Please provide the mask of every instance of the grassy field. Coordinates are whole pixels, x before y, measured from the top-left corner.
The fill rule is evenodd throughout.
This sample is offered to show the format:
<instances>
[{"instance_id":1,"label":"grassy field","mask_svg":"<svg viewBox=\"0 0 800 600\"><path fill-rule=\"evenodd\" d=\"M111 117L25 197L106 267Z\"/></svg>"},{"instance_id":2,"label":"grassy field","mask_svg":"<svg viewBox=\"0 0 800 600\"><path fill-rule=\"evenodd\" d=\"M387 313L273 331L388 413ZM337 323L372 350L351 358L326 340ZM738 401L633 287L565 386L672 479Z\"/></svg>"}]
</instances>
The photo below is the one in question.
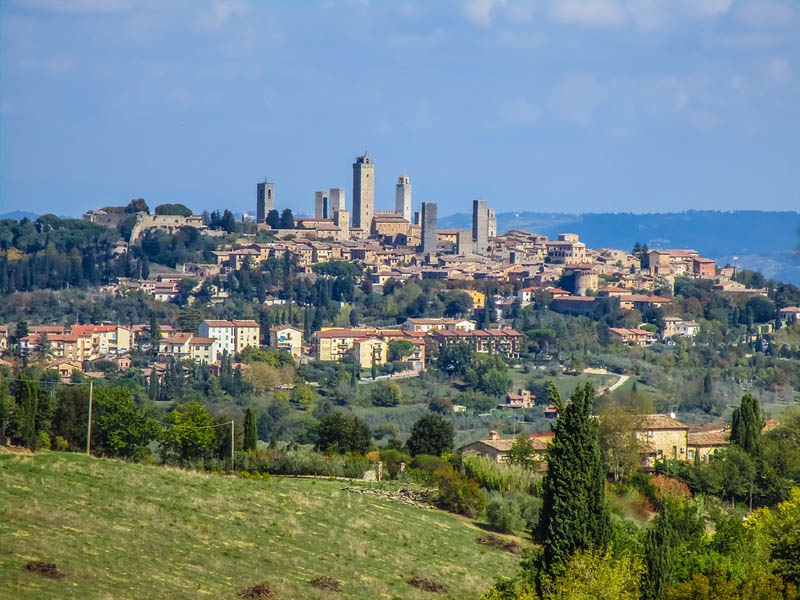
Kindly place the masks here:
<instances>
[{"instance_id":1,"label":"grassy field","mask_svg":"<svg viewBox=\"0 0 800 600\"><path fill-rule=\"evenodd\" d=\"M342 481L277 478L265 482L53 452L36 455L0 455L0 598L161 599L236 598L238 590L263 581L269 582L277 600L344 598L365 599L476 598L491 585L494 576L515 573L520 558L507 552L475 543L482 530L466 519L435 510L426 510L384 499L344 491ZM63 579L49 579L23 569L31 559L54 563L66 574ZM448 594L435 595L412 587L406 581L413 576L428 577L447 586ZM317 590L308 583L321 574L341 581L341 592Z\"/></svg>"}]
</instances>

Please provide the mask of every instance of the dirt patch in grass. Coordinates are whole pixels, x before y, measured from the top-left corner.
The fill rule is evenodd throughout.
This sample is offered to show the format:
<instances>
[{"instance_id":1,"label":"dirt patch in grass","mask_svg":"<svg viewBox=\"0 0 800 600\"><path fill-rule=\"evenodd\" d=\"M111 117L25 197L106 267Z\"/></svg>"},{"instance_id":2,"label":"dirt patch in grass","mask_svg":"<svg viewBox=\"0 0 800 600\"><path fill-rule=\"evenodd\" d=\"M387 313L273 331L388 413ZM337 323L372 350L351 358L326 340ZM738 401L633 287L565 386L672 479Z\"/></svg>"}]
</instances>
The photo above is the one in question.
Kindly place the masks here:
<instances>
[{"instance_id":1,"label":"dirt patch in grass","mask_svg":"<svg viewBox=\"0 0 800 600\"><path fill-rule=\"evenodd\" d=\"M62 579L65 575L63 572L59 570L56 564L37 561L30 561L24 567L29 571L47 577L55 579Z\"/></svg>"},{"instance_id":2,"label":"dirt patch in grass","mask_svg":"<svg viewBox=\"0 0 800 600\"><path fill-rule=\"evenodd\" d=\"M319 589L334 591L340 591L340 585L339 581L331 577L323 575L315 578L311 581L311 585Z\"/></svg>"},{"instance_id":3,"label":"dirt patch in grass","mask_svg":"<svg viewBox=\"0 0 800 600\"><path fill-rule=\"evenodd\" d=\"M422 590L425 591L437 593L447 593L447 588L443 585L430 578L414 577L409 582L409 584Z\"/></svg>"},{"instance_id":4,"label":"dirt patch in grass","mask_svg":"<svg viewBox=\"0 0 800 600\"><path fill-rule=\"evenodd\" d=\"M477 538L477 543L488 546L506 550L514 554L518 554L522 553L522 548L520 544L512 540L506 540L498 536L491 534L487 534Z\"/></svg>"},{"instance_id":5,"label":"dirt patch in grass","mask_svg":"<svg viewBox=\"0 0 800 600\"><path fill-rule=\"evenodd\" d=\"M276 598L267 583L261 583L244 589L239 592L238 596L241 598L251 600L273 600Z\"/></svg>"}]
</instances>

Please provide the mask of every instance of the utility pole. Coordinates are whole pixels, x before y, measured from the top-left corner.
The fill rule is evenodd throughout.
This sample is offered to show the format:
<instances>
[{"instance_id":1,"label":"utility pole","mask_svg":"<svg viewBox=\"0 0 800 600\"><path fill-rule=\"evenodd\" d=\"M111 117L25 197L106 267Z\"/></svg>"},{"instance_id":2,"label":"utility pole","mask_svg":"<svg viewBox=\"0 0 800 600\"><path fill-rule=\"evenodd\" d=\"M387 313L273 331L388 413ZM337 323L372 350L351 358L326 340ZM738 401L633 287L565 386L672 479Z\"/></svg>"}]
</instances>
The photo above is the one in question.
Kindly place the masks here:
<instances>
[{"instance_id":1,"label":"utility pole","mask_svg":"<svg viewBox=\"0 0 800 600\"><path fill-rule=\"evenodd\" d=\"M91 445L92 414L93 392L93 383L90 379L89 386L89 402L88 411L87 434L87 439L86 452L87 456L90 455Z\"/></svg>"},{"instance_id":2,"label":"utility pole","mask_svg":"<svg viewBox=\"0 0 800 600\"><path fill-rule=\"evenodd\" d=\"M233 419L231 422L231 471L233 474L234 470L234 443L235 439L234 426L235 422Z\"/></svg>"}]
</instances>

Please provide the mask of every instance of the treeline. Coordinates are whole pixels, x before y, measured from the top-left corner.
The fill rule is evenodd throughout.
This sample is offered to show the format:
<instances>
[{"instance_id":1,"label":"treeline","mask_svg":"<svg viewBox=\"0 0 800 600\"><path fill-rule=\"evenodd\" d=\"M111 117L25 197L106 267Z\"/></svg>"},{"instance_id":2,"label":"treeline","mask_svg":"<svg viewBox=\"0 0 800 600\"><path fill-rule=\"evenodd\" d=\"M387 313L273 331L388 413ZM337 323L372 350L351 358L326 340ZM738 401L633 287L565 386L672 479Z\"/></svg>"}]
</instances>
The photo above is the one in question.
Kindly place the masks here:
<instances>
[{"instance_id":1,"label":"treeline","mask_svg":"<svg viewBox=\"0 0 800 600\"><path fill-rule=\"evenodd\" d=\"M52 215L45 215L33 221L24 218L20 221L6 220L0 221L0 295L43 289L62 289L68 287L87 287L108 283L118 276L137 277L148 276L149 264L147 258L134 258L129 252L115 257L113 250L119 236L113 231L85 221L74 219L61 219Z\"/></svg>"}]
</instances>

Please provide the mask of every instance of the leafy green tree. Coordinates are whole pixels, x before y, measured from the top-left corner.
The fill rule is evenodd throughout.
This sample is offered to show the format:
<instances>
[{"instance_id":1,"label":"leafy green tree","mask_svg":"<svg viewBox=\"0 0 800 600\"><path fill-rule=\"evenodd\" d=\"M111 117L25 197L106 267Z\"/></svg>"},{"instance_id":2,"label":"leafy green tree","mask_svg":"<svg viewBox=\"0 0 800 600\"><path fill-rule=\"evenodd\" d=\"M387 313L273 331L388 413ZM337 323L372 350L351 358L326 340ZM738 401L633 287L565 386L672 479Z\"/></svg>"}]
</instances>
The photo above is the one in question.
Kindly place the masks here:
<instances>
[{"instance_id":1,"label":"leafy green tree","mask_svg":"<svg viewBox=\"0 0 800 600\"><path fill-rule=\"evenodd\" d=\"M534 468L538 465L539 461L536 456L531 438L527 435L520 434L515 437L509 452L509 463L530 468Z\"/></svg>"},{"instance_id":2,"label":"leafy green tree","mask_svg":"<svg viewBox=\"0 0 800 600\"><path fill-rule=\"evenodd\" d=\"M370 394L372 405L380 407L393 407L399 405L402 400L402 391L398 384L394 382L379 381L373 385Z\"/></svg>"},{"instance_id":3,"label":"leafy green tree","mask_svg":"<svg viewBox=\"0 0 800 600\"><path fill-rule=\"evenodd\" d=\"M128 213L132 213L143 212L149 214L149 210L148 206L146 202L143 198L138 198L130 201L130 203L125 207L124 212Z\"/></svg>"},{"instance_id":4,"label":"leafy green tree","mask_svg":"<svg viewBox=\"0 0 800 600\"><path fill-rule=\"evenodd\" d=\"M300 405L305 410L311 411L316 400L316 393L308 384L300 383L295 385L291 397L292 401Z\"/></svg>"},{"instance_id":5,"label":"leafy green tree","mask_svg":"<svg viewBox=\"0 0 800 600\"><path fill-rule=\"evenodd\" d=\"M188 217L193 214L191 210L183 204L177 203L172 204L166 203L155 207L154 211L156 215L170 215Z\"/></svg>"},{"instance_id":6,"label":"leafy green tree","mask_svg":"<svg viewBox=\"0 0 800 600\"><path fill-rule=\"evenodd\" d=\"M390 361L403 360L411 354L414 350L414 344L407 340L402 340L390 340L388 347L388 357Z\"/></svg>"},{"instance_id":7,"label":"leafy green tree","mask_svg":"<svg viewBox=\"0 0 800 600\"><path fill-rule=\"evenodd\" d=\"M191 401L179 405L167 416L168 422L173 426L166 428L161 441L167 451L175 454L183 462L204 457L207 453L215 439L212 427L212 418L201 402Z\"/></svg>"},{"instance_id":8,"label":"leafy green tree","mask_svg":"<svg viewBox=\"0 0 800 600\"><path fill-rule=\"evenodd\" d=\"M598 421L598 441L608 469L616 481L627 478L637 472L641 464L642 444L637 436L637 432L641 419L635 415L618 406L609 406L600 413Z\"/></svg>"},{"instance_id":9,"label":"leafy green tree","mask_svg":"<svg viewBox=\"0 0 800 600\"><path fill-rule=\"evenodd\" d=\"M465 373L465 378L471 387L476 390L481 391L491 396L501 396L505 394L512 385L512 381L507 372L507 367L502 357L498 355L477 355L471 362Z\"/></svg>"},{"instance_id":10,"label":"leafy green tree","mask_svg":"<svg viewBox=\"0 0 800 600\"><path fill-rule=\"evenodd\" d=\"M274 209L269 211L266 218L266 222L269 227L273 229L281 229L281 220L279 212Z\"/></svg>"},{"instance_id":11,"label":"leafy green tree","mask_svg":"<svg viewBox=\"0 0 800 600\"><path fill-rule=\"evenodd\" d=\"M611 537L611 524L605 496L605 471L600 448L596 421L592 416L594 389L589 383L577 388L566 406L555 388L550 386L550 401L558 408L558 418L555 428L555 436L548 452L548 470L543 482L543 506L538 528L539 539L543 541L543 566L546 573L555 574L561 571L575 553L581 550L605 550Z\"/></svg>"},{"instance_id":12,"label":"leafy green tree","mask_svg":"<svg viewBox=\"0 0 800 600\"><path fill-rule=\"evenodd\" d=\"M257 449L258 435L256 418L252 408L248 408L245 413L244 422L244 429L243 450L246 451Z\"/></svg>"},{"instance_id":13,"label":"leafy green tree","mask_svg":"<svg viewBox=\"0 0 800 600\"><path fill-rule=\"evenodd\" d=\"M74 451L85 449L88 412L88 386L64 386L57 389L57 405L53 418L52 433L54 437L61 437L67 442L68 448Z\"/></svg>"},{"instance_id":14,"label":"leafy green tree","mask_svg":"<svg viewBox=\"0 0 800 600\"><path fill-rule=\"evenodd\" d=\"M545 586L541 600L639 600L639 582L643 569L641 561L638 557L629 555L614 557L611 552L584 550L576 553L569 562L563 572Z\"/></svg>"},{"instance_id":15,"label":"leafy green tree","mask_svg":"<svg viewBox=\"0 0 800 600\"><path fill-rule=\"evenodd\" d=\"M757 452L760 444L761 434L761 430L763 426L763 416L757 399L748 393L741 398L740 407L734 410L732 417L730 440L732 444L736 444L750 454Z\"/></svg>"},{"instance_id":16,"label":"leafy green tree","mask_svg":"<svg viewBox=\"0 0 800 600\"><path fill-rule=\"evenodd\" d=\"M140 458L147 450L147 445L157 437L159 430L157 423L144 414L136 404L131 389L119 386L97 388L94 394L94 424L92 434L92 448L97 454L131 459Z\"/></svg>"},{"instance_id":17,"label":"leafy green tree","mask_svg":"<svg viewBox=\"0 0 800 600\"><path fill-rule=\"evenodd\" d=\"M286 208L281 212L280 223L280 229L295 229L295 223L292 211L290 208Z\"/></svg>"},{"instance_id":18,"label":"leafy green tree","mask_svg":"<svg viewBox=\"0 0 800 600\"><path fill-rule=\"evenodd\" d=\"M475 353L471 346L466 342L457 342L441 349L437 362L438 368L445 373L452 376L463 376L473 361Z\"/></svg>"},{"instance_id":19,"label":"leafy green tree","mask_svg":"<svg viewBox=\"0 0 800 600\"><path fill-rule=\"evenodd\" d=\"M413 426L407 445L408 449L412 456L424 454L439 456L444 452L453 450L454 441L454 428L452 422L445 419L440 415L432 413L428 413L419 418Z\"/></svg>"},{"instance_id":20,"label":"leafy green tree","mask_svg":"<svg viewBox=\"0 0 800 600\"><path fill-rule=\"evenodd\" d=\"M358 452L363 454L368 450L372 442L372 434L366 423L357 416L339 411L335 411L321 420L317 428L317 447L323 451L334 451L342 453Z\"/></svg>"},{"instance_id":21,"label":"leafy green tree","mask_svg":"<svg viewBox=\"0 0 800 600\"><path fill-rule=\"evenodd\" d=\"M471 296L465 292L459 290L455 290L447 293L445 300L445 315L449 317L453 317L467 314L472 309L473 303Z\"/></svg>"}]
</instances>

